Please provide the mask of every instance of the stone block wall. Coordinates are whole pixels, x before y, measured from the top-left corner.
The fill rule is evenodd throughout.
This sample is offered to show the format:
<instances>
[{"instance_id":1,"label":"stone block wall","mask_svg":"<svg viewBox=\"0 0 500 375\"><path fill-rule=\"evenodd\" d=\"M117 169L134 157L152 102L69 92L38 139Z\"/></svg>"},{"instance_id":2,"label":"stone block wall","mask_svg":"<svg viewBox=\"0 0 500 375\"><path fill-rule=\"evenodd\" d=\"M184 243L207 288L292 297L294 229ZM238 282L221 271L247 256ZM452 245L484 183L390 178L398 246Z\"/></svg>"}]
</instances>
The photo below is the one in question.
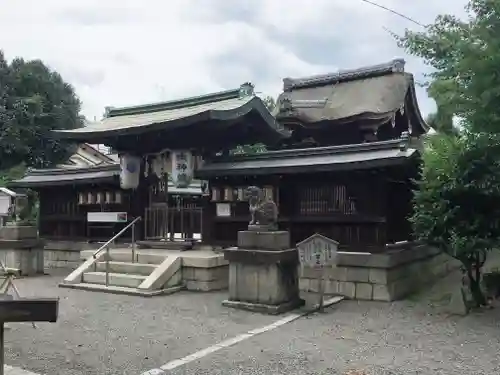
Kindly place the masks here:
<instances>
[{"instance_id":1,"label":"stone block wall","mask_svg":"<svg viewBox=\"0 0 500 375\"><path fill-rule=\"evenodd\" d=\"M445 254L421 245L412 246L408 243L389 247L387 252L382 254L358 253L338 252L338 267L326 270L325 295L342 295L350 299L364 300L391 301L403 298L408 295L421 289L459 267L459 262ZM302 292L318 292L322 273L320 270L309 268L301 268L299 275L299 287Z\"/></svg>"},{"instance_id":2,"label":"stone block wall","mask_svg":"<svg viewBox=\"0 0 500 375\"><path fill-rule=\"evenodd\" d=\"M80 252L84 250L97 250L100 244L91 244L84 242L60 241L46 241L44 251L44 263L45 269L63 268L68 269L75 269L83 262L80 257Z\"/></svg>"},{"instance_id":3,"label":"stone block wall","mask_svg":"<svg viewBox=\"0 0 500 375\"><path fill-rule=\"evenodd\" d=\"M228 288L229 272L229 267L228 262L224 259L222 253L214 257L189 257L187 254L182 261L182 278L187 290L207 292L208 291L223 290Z\"/></svg>"},{"instance_id":4,"label":"stone block wall","mask_svg":"<svg viewBox=\"0 0 500 375\"><path fill-rule=\"evenodd\" d=\"M43 243L42 245L26 248L4 248L0 249L0 259L6 268L17 271L21 276L29 276L37 274L44 274L43 253Z\"/></svg>"},{"instance_id":5,"label":"stone block wall","mask_svg":"<svg viewBox=\"0 0 500 375\"><path fill-rule=\"evenodd\" d=\"M182 277L187 290L198 291L203 291L222 290L228 288L229 269L228 265L209 268L185 267L182 268Z\"/></svg>"}]
</instances>

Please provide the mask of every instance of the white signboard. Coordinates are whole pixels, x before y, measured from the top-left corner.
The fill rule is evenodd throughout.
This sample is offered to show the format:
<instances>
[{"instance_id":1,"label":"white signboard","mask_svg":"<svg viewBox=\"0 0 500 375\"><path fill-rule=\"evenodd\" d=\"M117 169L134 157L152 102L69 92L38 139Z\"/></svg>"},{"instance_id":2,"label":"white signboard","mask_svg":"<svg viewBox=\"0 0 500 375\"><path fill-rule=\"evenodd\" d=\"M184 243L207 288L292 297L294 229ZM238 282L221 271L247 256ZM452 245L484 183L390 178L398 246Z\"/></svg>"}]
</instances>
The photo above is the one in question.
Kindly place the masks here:
<instances>
[{"instance_id":1,"label":"white signboard","mask_svg":"<svg viewBox=\"0 0 500 375\"><path fill-rule=\"evenodd\" d=\"M310 267L321 268L327 266L335 266L337 259L338 242L334 240L319 234L315 234L296 245L299 253L299 257L301 265Z\"/></svg>"},{"instance_id":2,"label":"white signboard","mask_svg":"<svg viewBox=\"0 0 500 375\"><path fill-rule=\"evenodd\" d=\"M127 222L127 213L125 212L88 212L87 215L87 221L96 223L98 222L105 223L103 222L110 223L120 223Z\"/></svg>"},{"instance_id":3,"label":"white signboard","mask_svg":"<svg viewBox=\"0 0 500 375\"><path fill-rule=\"evenodd\" d=\"M0 216L8 216L10 207L11 207L11 197L6 195L0 195Z\"/></svg>"},{"instance_id":4,"label":"white signboard","mask_svg":"<svg viewBox=\"0 0 500 375\"><path fill-rule=\"evenodd\" d=\"M229 203L217 203L216 206L216 213L217 217L230 217L231 215L231 207Z\"/></svg>"}]
</instances>

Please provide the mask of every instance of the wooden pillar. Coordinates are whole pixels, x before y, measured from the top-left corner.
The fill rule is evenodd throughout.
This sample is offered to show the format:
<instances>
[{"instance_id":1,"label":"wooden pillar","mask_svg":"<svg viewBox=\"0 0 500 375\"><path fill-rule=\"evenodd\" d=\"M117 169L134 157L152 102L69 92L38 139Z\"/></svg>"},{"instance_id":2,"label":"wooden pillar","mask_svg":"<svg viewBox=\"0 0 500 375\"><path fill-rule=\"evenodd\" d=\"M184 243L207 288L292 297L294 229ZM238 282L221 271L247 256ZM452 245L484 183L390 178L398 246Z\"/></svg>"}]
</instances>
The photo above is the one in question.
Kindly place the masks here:
<instances>
[{"instance_id":1,"label":"wooden pillar","mask_svg":"<svg viewBox=\"0 0 500 375\"><path fill-rule=\"evenodd\" d=\"M202 243L209 245L214 243L214 221L216 213L215 210L215 204L211 200L211 196L204 196L199 199L202 199L202 227L201 232Z\"/></svg>"},{"instance_id":2,"label":"wooden pillar","mask_svg":"<svg viewBox=\"0 0 500 375\"><path fill-rule=\"evenodd\" d=\"M4 375L4 368L5 364L4 357L5 359L4 348L4 322L0 321L0 375Z\"/></svg>"}]
</instances>

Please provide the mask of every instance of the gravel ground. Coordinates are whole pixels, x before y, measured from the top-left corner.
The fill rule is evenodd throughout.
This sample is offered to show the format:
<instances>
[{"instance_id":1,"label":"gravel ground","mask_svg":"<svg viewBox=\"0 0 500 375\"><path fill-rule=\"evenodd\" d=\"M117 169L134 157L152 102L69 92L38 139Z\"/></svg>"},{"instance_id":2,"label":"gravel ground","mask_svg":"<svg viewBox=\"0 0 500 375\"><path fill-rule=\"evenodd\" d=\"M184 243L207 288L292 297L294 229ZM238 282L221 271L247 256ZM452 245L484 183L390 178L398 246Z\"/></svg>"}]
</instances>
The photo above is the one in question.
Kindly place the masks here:
<instances>
[{"instance_id":1,"label":"gravel ground","mask_svg":"<svg viewBox=\"0 0 500 375\"><path fill-rule=\"evenodd\" d=\"M33 329L30 323L8 323L5 335L6 363L43 374L89 375L96 374L137 374L175 359L183 357L218 342L249 330L272 323L277 318L223 308L220 302L226 297L226 293L178 293L170 296L147 298L107 294L59 288L56 284L69 273L63 271L55 275L15 280L22 296L61 297L58 323L37 323L37 329Z\"/></svg>"},{"instance_id":2,"label":"gravel ground","mask_svg":"<svg viewBox=\"0 0 500 375\"><path fill-rule=\"evenodd\" d=\"M498 314L492 311L463 318L452 318L441 315L433 315L407 302L390 304L376 303L359 303L352 301L345 301L323 314L315 314L295 321L274 331L257 336L225 350L173 371L174 375L228 374L341 374L350 369L365 369L369 375L432 375L491 375L500 373L500 352Z\"/></svg>"},{"instance_id":3,"label":"gravel ground","mask_svg":"<svg viewBox=\"0 0 500 375\"><path fill-rule=\"evenodd\" d=\"M307 316L268 332L258 335L171 371L174 375L216 374L340 374L349 369L366 369L370 375L417 375L491 375L500 373L499 309L489 310L463 317L450 317L437 310L423 297L390 304L381 303L345 301L321 314ZM22 367L43 374L138 374L253 329L270 324L280 318L253 314L220 307L226 293L211 293L207 294L181 293L166 297L146 298L111 295L56 288L61 276L47 276L39 278L18 280L17 284L24 295L61 296L60 321L55 324L39 324L36 331L28 324L9 324L10 329L6 333L6 364Z\"/></svg>"}]
</instances>

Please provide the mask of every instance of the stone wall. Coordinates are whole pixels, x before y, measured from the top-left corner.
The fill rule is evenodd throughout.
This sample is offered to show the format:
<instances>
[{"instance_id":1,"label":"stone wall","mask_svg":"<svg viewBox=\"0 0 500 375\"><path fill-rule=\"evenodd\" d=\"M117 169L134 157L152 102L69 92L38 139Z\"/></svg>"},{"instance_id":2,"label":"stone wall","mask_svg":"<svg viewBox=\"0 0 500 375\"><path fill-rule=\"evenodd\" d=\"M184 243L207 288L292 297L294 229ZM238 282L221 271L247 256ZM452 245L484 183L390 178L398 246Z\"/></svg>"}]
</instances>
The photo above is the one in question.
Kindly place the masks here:
<instances>
[{"instance_id":1,"label":"stone wall","mask_svg":"<svg viewBox=\"0 0 500 375\"><path fill-rule=\"evenodd\" d=\"M37 228L34 226L20 225L13 223L0 228L0 259L6 268L23 275L28 276L38 274L43 274L44 270L44 261L43 256L44 242L38 238Z\"/></svg>"},{"instance_id":2,"label":"stone wall","mask_svg":"<svg viewBox=\"0 0 500 375\"><path fill-rule=\"evenodd\" d=\"M97 250L102 244L91 244L84 242L62 241L46 241L44 251L44 263L45 269L63 268L70 269L75 269L83 262L80 258L80 252L84 250Z\"/></svg>"},{"instance_id":3,"label":"stone wall","mask_svg":"<svg viewBox=\"0 0 500 375\"><path fill-rule=\"evenodd\" d=\"M0 248L0 259L6 268L15 272L17 272L21 275L25 276L29 276L37 274L43 274L44 270L43 257L43 244L37 246L10 248Z\"/></svg>"},{"instance_id":4,"label":"stone wall","mask_svg":"<svg viewBox=\"0 0 500 375\"><path fill-rule=\"evenodd\" d=\"M412 245L408 243L388 246L388 252L381 254L359 253L338 252L338 267L326 271L325 295L342 295L349 299L387 301L392 301L403 298L442 277L459 267L459 262L445 254L422 245ZM299 287L302 292L318 292L321 275L321 271L310 268L302 268L300 272Z\"/></svg>"},{"instance_id":5,"label":"stone wall","mask_svg":"<svg viewBox=\"0 0 500 375\"><path fill-rule=\"evenodd\" d=\"M221 257L202 258L188 257L183 257L182 274L183 283L186 287L187 290L196 291L205 291L222 290L228 288L229 268L227 261L225 261L221 255Z\"/></svg>"}]
</instances>

